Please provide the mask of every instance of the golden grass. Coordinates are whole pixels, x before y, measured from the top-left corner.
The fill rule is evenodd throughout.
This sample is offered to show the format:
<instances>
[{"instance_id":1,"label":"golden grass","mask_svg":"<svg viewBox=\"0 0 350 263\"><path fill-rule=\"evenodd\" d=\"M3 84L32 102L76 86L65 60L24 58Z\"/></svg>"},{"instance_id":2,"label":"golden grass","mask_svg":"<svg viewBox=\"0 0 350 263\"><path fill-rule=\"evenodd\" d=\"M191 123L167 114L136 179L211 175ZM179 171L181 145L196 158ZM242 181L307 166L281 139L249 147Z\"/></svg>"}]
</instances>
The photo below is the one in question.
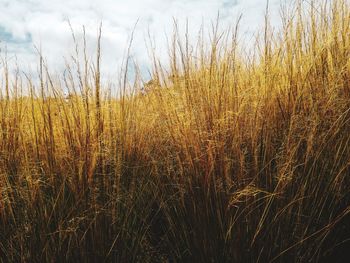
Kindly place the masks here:
<instances>
[{"instance_id":1,"label":"golden grass","mask_svg":"<svg viewBox=\"0 0 350 263\"><path fill-rule=\"evenodd\" d=\"M350 215L350 8L348 1L311 1L306 7L297 1L291 14L283 13L283 27L277 32L273 32L266 17L265 30L248 53L239 40L236 28L221 33L214 25L210 45L201 38L193 47L186 38L182 43L176 30L169 54L170 64L166 68L154 58L153 80L145 93L141 91L140 75L133 84L121 79L117 99L102 85L100 79L100 47L94 63L88 61L84 47L80 51L77 43L76 56L62 77L52 77L41 59L38 86L30 77L10 76L7 62L3 63L4 74L0 103L0 256L1 262L98 262L102 260L122 262L330 262L345 262L349 257ZM68 90L71 95L67 100L63 94Z\"/></svg>"}]
</instances>

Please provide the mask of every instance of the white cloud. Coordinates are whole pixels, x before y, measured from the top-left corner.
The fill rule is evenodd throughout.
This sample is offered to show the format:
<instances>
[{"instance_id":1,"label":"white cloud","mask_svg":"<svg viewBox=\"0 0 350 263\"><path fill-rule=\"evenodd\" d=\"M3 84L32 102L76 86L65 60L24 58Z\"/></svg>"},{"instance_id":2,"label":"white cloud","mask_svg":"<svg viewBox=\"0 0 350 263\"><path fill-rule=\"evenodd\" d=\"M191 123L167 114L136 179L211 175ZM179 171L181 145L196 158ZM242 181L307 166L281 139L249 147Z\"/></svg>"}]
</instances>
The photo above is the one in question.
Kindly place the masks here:
<instances>
[{"instance_id":1,"label":"white cloud","mask_svg":"<svg viewBox=\"0 0 350 263\"><path fill-rule=\"evenodd\" d=\"M103 71L107 73L116 73L133 27L139 18L132 49L137 60L143 65L147 65L147 54L145 40L149 28L160 52L165 52L166 42L165 34L171 34L173 27L173 18L177 18L182 24L188 18L192 35L196 35L199 28L203 21L207 23L215 19L218 11L221 15L223 25L233 23L241 12L243 14L242 31L254 30L262 24L266 2L262 0L102 0L98 1L92 0L0 0L0 7L3 11L0 17L0 26L6 33L7 39L1 39L2 45L7 44L9 57L17 54L18 60L35 70L37 63L35 59L33 46L41 46L44 56L47 60L50 67L56 70L62 69L64 65L63 57L69 57L73 52L71 33L67 22L68 18L77 34L81 35L81 26L85 25L90 52L94 51L99 21L103 23L102 47L103 51ZM277 17L279 5L282 0L270 0L273 20Z\"/></svg>"}]
</instances>

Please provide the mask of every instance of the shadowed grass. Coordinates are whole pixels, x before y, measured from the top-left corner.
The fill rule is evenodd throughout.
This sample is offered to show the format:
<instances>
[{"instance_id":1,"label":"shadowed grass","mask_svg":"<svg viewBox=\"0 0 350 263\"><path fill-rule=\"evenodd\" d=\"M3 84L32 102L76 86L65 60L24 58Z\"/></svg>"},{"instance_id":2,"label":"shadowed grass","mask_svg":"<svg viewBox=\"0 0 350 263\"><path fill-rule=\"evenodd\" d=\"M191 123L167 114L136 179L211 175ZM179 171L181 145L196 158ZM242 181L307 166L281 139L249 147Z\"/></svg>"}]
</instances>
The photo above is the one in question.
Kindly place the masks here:
<instances>
[{"instance_id":1,"label":"shadowed grass","mask_svg":"<svg viewBox=\"0 0 350 263\"><path fill-rule=\"evenodd\" d=\"M154 55L152 80L142 88L141 76L137 76L134 83L128 83L126 71L115 98L102 84L99 67L101 52L98 44L96 61L88 61L84 42L81 51L73 33L76 46L75 55L62 76L52 76L40 56L39 82L20 74L10 75L7 63L3 62L3 80L0 103L0 259L4 262L309 262L345 262L349 258L350 218L350 9L348 1L312 1L306 5L297 0L293 9L282 12L282 28L274 33L266 17L265 30L249 48L239 41L238 27L222 32L214 24L209 43L201 36L195 46L190 44L186 33L183 42L176 25L172 45L169 49L169 66L162 65ZM68 91L70 96L66 98L63 91Z\"/></svg>"}]
</instances>

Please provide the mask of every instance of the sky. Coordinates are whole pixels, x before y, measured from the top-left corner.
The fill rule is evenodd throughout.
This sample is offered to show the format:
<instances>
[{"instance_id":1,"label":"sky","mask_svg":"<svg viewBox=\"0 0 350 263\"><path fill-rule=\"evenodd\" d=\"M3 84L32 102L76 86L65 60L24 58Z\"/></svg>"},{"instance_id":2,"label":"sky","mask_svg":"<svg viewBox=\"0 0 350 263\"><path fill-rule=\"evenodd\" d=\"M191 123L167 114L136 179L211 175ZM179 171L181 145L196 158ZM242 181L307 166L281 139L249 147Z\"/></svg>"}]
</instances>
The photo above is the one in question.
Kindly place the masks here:
<instances>
[{"instance_id":1,"label":"sky","mask_svg":"<svg viewBox=\"0 0 350 263\"><path fill-rule=\"evenodd\" d=\"M112 76L118 72L133 29L137 21L131 52L132 56L145 71L149 66L149 58L146 46L149 32L159 55L166 50L166 36L172 35L174 18L178 21L181 29L188 18L190 35L196 35L201 25L209 25L220 13L220 24L224 27L234 24L240 14L243 15L240 31L244 34L249 34L257 31L262 26L266 4L266 0L98 0L0 0L0 7L2 11L0 18L0 45L2 58L7 52L7 57L10 63L18 62L22 70L37 70L38 58L36 48L41 50L46 62L50 69L58 72L64 69L65 58L69 58L74 52L74 45L72 45L72 36L68 21L69 21L79 41L82 35L82 26L85 26L88 46L88 52L93 58L96 47L96 41L100 22L102 22L102 37L101 41L102 53L102 72ZM281 4L283 0L270 0L270 10L272 23L277 23Z\"/></svg>"}]
</instances>

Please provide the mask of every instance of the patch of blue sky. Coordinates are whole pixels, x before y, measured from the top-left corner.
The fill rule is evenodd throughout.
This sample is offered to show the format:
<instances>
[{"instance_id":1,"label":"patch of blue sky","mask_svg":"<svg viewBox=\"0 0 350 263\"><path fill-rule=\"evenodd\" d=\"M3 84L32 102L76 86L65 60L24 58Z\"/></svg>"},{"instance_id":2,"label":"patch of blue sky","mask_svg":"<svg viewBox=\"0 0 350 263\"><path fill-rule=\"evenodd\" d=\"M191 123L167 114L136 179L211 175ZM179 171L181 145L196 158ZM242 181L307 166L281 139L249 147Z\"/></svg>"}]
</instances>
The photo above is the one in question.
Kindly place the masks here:
<instances>
[{"instance_id":1,"label":"patch of blue sky","mask_svg":"<svg viewBox=\"0 0 350 263\"><path fill-rule=\"evenodd\" d=\"M32 36L30 33L26 33L24 37L18 37L14 36L11 32L7 31L4 27L0 25L0 40L1 42L5 42L7 44L16 44L27 45L32 43Z\"/></svg>"}]
</instances>

